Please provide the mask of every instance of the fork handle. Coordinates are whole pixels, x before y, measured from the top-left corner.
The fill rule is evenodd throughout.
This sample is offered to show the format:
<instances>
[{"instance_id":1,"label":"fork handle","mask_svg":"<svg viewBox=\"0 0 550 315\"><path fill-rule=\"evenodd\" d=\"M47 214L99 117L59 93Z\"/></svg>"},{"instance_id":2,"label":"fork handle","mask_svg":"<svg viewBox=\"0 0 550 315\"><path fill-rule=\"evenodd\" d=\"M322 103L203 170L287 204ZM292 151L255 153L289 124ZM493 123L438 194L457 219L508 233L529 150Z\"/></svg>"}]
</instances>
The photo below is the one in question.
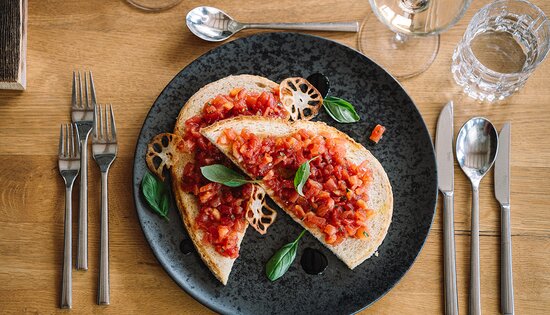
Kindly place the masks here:
<instances>
[{"instance_id":1,"label":"fork handle","mask_svg":"<svg viewBox=\"0 0 550 315\"><path fill-rule=\"evenodd\" d=\"M62 283L60 307L70 309L72 306L72 240L72 186L66 187L65 200L65 211L64 234L64 253L62 275Z\"/></svg>"},{"instance_id":2,"label":"fork handle","mask_svg":"<svg viewBox=\"0 0 550 315\"><path fill-rule=\"evenodd\" d=\"M99 278L98 293L98 305L109 305L110 303L109 265L108 222L108 171L101 172L101 207L100 248Z\"/></svg>"},{"instance_id":3,"label":"fork handle","mask_svg":"<svg viewBox=\"0 0 550 315\"><path fill-rule=\"evenodd\" d=\"M81 155L80 164L80 188L79 211L78 243L77 261L76 268L79 270L88 270L88 204L87 194L88 190L87 184L88 182L87 178L88 170L87 164L88 160L88 150L87 146L88 140L88 134L80 140Z\"/></svg>"}]
</instances>

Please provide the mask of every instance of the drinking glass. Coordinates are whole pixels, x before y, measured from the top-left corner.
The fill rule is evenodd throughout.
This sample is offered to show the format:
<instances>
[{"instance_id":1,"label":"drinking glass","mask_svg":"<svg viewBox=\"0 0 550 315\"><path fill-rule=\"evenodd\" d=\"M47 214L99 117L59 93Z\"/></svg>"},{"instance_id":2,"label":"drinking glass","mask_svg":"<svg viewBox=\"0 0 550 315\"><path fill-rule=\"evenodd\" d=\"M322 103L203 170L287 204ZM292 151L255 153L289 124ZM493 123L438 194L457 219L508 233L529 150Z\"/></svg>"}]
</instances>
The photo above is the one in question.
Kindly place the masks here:
<instances>
[{"instance_id":1,"label":"drinking glass","mask_svg":"<svg viewBox=\"0 0 550 315\"><path fill-rule=\"evenodd\" d=\"M135 7L145 11L161 11L169 9L175 6L181 2L183 0L126 0L128 3Z\"/></svg>"},{"instance_id":2,"label":"drinking glass","mask_svg":"<svg viewBox=\"0 0 550 315\"><path fill-rule=\"evenodd\" d=\"M454 25L464 14L471 0L369 0L372 10L363 21L358 38L358 47L365 54L383 67L396 77L402 79L408 78L422 73L432 64L439 50L439 34Z\"/></svg>"},{"instance_id":3,"label":"drinking glass","mask_svg":"<svg viewBox=\"0 0 550 315\"><path fill-rule=\"evenodd\" d=\"M501 0L488 4L476 13L468 26L463 38L459 43L453 54L451 70L456 83L463 87L465 93L471 97L483 101L502 100L524 86L525 82L547 55L550 47L550 23L544 13L536 6L524 0Z\"/></svg>"}]
</instances>

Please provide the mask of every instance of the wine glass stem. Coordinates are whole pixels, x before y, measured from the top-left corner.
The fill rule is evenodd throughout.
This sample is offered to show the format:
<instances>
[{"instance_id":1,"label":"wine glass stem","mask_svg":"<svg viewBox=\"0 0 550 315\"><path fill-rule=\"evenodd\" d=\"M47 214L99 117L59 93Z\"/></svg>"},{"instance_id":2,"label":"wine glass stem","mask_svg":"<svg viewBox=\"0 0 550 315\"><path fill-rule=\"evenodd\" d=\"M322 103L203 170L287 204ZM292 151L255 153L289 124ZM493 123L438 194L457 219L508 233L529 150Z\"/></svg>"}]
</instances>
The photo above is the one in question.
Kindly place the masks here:
<instances>
[{"instance_id":1,"label":"wine glass stem","mask_svg":"<svg viewBox=\"0 0 550 315\"><path fill-rule=\"evenodd\" d=\"M394 38L393 38L395 42L397 45L402 44L404 44L409 38L409 36L405 34L397 32L396 31Z\"/></svg>"}]
</instances>

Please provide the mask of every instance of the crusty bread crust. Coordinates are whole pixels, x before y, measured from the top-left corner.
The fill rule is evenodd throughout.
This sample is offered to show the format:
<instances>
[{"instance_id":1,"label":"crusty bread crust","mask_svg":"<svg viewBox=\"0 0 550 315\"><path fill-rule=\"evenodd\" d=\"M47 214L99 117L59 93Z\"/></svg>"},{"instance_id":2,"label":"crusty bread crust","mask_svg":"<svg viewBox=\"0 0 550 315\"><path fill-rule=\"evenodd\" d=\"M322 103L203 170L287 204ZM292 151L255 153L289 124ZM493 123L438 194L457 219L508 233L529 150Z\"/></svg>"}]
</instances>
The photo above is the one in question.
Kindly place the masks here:
<instances>
[{"instance_id":1,"label":"crusty bread crust","mask_svg":"<svg viewBox=\"0 0 550 315\"><path fill-rule=\"evenodd\" d=\"M246 117L242 116L221 121L201 129L201 133L213 143L239 166L237 162L228 151L228 146L218 145L217 140L224 129L231 128L238 132L246 127L252 134L263 135L283 136L304 129L316 133L327 133L346 140L347 159L358 165L367 159L373 173L373 180L368 189L369 200L367 202L368 207L374 210L375 214L368 222L369 237L365 240L350 238L335 246L325 244L323 233L317 228L309 228L289 210L284 208L279 200L273 197L273 192L261 182L260 183L274 201L297 222L305 228L347 265L351 270L373 255L384 240L391 222L393 210L393 197L391 185L384 169L377 159L365 148L347 135L336 129L321 122L300 121L290 122L278 119L272 119L260 117Z\"/></svg>"},{"instance_id":2,"label":"crusty bread crust","mask_svg":"<svg viewBox=\"0 0 550 315\"><path fill-rule=\"evenodd\" d=\"M204 246L202 239L204 234L195 224L195 219L199 212L199 208L197 199L193 194L183 191L180 184L182 179L183 170L186 164L194 160L194 153L182 153L177 163L171 167L172 188L181 217L194 245L202 259L218 280L224 284L227 284L228 278L235 260L221 255L211 246ZM194 116L200 114L205 103L212 98L219 94L227 94L234 88L243 87L248 90L260 92L265 91L269 91L278 86L278 84L263 77L251 75L238 75L227 77L204 86L189 99L180 112L174 129L174 133L180 136L184 136L185 121ZM238 235L238 246L240 246L249 223L246 220L246 226L244 231Z\"/></svg>"}]
</instances>

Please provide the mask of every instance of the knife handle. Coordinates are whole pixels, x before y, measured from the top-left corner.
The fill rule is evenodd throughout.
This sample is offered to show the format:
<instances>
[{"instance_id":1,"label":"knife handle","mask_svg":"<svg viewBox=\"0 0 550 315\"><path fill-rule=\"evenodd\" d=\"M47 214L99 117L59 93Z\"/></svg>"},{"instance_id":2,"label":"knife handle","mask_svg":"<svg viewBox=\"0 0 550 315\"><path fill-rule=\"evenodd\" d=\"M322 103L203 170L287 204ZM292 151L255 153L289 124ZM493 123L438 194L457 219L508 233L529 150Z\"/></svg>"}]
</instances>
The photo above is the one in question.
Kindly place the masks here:
<instances>
[{"instance_id":1,"label":"knife handle","mask_svg":"<svg viewBox=\"0 0 550 315\"><path fill-rule=\"evenodd\" d=\"M511 235L510 212L510 205L501 205L501 312L505 315L513 315L514 313L513 279L512 268L512 256Z\"/></svg>"},{"instance_id":2,"label":"knife handle","mask_svg":"<svg viewBox=\"0 0 550 315\"><path fill-rule=\"evenodd\" d=\"M445 315L458 315L458 305L456 273L455 243L454 232L454 197L452 192L443 193L443 218L444 240L444 278Z\"/></svg>"}]
</instances>

